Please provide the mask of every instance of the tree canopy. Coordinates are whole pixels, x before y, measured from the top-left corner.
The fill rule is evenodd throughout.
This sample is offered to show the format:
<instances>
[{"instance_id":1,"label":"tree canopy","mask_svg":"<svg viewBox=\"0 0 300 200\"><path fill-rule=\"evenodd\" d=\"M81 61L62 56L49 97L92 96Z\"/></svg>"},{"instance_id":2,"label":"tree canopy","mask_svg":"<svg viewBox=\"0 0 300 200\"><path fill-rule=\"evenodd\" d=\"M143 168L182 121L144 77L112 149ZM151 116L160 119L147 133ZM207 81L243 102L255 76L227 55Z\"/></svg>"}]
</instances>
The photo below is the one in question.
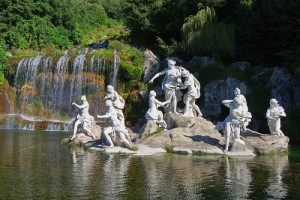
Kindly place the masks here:
<instances>
[{"instance_id":1,"label":"tree canopy","mask_svg":"<svg viewBox=\"0 0 300 200\"><path fill-rule=\"evenodd\" d=\"M23 49L47 47L66 48L87 42L87 36L94 37L101 30L107 28L111 30L123 23L126 27L126 34L129 33L131 44L142 46L155 50L159 50L166 55L171 54L176 54L180 56L193 55L200 55L207 56L218 55L222 59L249 61L254 64L271 65L283 65L293 69L300 66L299 56L300 52L300 2L296 0L178 0L146 0L142 1L134 0L52 0L46 1L38 0L1 0L0 5L0 35L4 40L8 47L14 47Z\"/></svg>"}]
</instances>

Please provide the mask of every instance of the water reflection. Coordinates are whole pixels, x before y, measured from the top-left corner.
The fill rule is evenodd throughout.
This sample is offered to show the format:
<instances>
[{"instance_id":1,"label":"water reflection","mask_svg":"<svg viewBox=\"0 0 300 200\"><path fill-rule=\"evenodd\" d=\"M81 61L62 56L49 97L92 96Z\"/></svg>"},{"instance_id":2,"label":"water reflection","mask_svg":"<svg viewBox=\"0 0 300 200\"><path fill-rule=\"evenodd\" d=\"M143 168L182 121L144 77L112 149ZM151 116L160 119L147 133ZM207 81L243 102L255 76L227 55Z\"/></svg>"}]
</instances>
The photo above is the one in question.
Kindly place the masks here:
<instances>
[{"instance_id":1,"label":"water reflection","mask_svg":"<svg viewBox=\"0 0 300 200\"><path fill-rule=\"evenodd\" d=\"M287 156L235 157L231 158L220 156L188 156L169 154L150 156L133 156L111 155L86 151L81 148L70 148L59 143L63 136L58 132L50 134L46 133L22 132L18 133L12 132L5 133L0 131L0 199L102 199L106 200L115 199L220 199L283 199L287 198L300 199L299 188L300 184L296 177L300 177L300 164L289 160Z\"/></svg>"},{"instance_id":2,"label":"water reflection","mask_svg":"<svg viewBox=\"0 0 300 200\"><path fill-rule=\"evenodd\" d=\"M227 192L231 197L231 199L248 199L250 191L250 186L252 179L251 172L248 167L247 165L247 161L249 161L253 159L252 157L239 157L231 158L225 157L225 167L226 175L225 177Z\"/></svg>"},{"instance_id":3,"label":"water reflection","mask_svg":"<svg viewBox=\"0 0 300 200\"><path fill-rule=\"evenodd\" d=\"M286 186L283 181L283 172L287 170L288 166L288 156L278 156L274 157L265 159L266 164L266 168L268 166L270 167L268 179L269 187L265 190L268 195L268 199L282 199L286 197L287 195L287 190Z\"/></svg>"},{"instance_id":4,"label":"water reflection","mask_svg":"<svg viewBox=\"0 0 300 200\"><path fill-rule=\"evenodd\" d=\"M103 177L101 183L103 186L103 199L118 199L118 195L119 195L124 192L125 187L123 186L126 184L128 167L130 159L129 157L125 156L122 157L118 159L114 159L115 155L108 155L105 161L103 168Z\"/></svg>"}]
</instances>

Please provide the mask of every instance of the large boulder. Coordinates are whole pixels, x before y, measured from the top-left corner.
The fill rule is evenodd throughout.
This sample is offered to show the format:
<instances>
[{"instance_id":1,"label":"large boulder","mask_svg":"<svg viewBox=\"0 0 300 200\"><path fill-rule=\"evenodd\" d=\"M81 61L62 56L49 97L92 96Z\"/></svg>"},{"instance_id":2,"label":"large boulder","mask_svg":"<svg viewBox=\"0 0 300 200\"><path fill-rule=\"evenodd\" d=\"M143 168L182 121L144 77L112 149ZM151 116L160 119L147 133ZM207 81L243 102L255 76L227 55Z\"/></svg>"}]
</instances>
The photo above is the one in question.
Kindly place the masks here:
<instances>
[{"instance_id":1,"label":"large boulder","mask_svg":"<svg viewBox=\"0 0 300 200\"><path fill-rule=\"evenodd\" d=\"M235 88L239 88L240 89L242 94L245 95L249 93L251 92L245 83L245 82L239 80L234 78L229 77L223 80L217 80L209 83L204 86L204 105L202 109L201 110L204 117L212 117L217 118L221 113L221 109L222 101L226 99L233 99L234 97L234 92Z\"/></svg>"},{"instance_id":2,"label":"large boulder","mask_svg":"<svg viewBox=\"0 0 300 200\"><path fill-rule=\"evenodd\" d=\"M271 98L275 98L279 103L279 104L283 106L286 111L289 112L295 110L300 109L300 101L298 100L300 97L300 81L295 79L292 79L290 74L286 73L286 71L284 68L276 67L277 68L273 68L272 75L271 75L267 84L267 87L271 89Z\"/></svg>"},{"instance_id":3,"label":"large boulder","mask_svg":"<svg viewBox=\"0 0 300 200\"><path fill-rule=\"evenodd\" d=\"M289 150L288 149L289 138L285 136L279 136L271 134L262 134L252 130L248 129L246 131L241 134L241 138L244 140L247 147L252 150L253 153L258 154L267 154L285 151Z\"/></svg>"},{"instance_id":4,"label":"large boulder","mask_svg":"<svg viewBox=\"0 0 300 200\"><path fill-rule=\"evenodd\" d=\"M168 129L154 135L143 140L142 143L147 146L155 148L162 147L169 148L167 147L172 147L172 151L180 153L211 153L222 154L222 147L221 147L224 143L223 139L219 133L214 129L214 125L209 121L203 118L193 117L186 117L172 113L168 113L165 117L166 123L167 121Z\"/></svg>"},{"instance_id":5,"label":"large boulder","mask_svg":"<svg viewBox=\"0 0 300 200\"><path fill-rule=\"evenodd\" d=\"M78 132L73 140L71 140L71 138L73 134L63 139L62 142L63 144L72 145L78 145L82 146L89 142L91 142L95 140L90 136L84 132L82 128L79 128ZM97 140L102 139L102 131L100 126L94 123L90 126L91 132L95 135L96 139Z\"/></svg>"},{"instance_id":6,"label":"large boulder","mask_svg":"<svg viewBox=\"0 0 300 200\"><path fill-rule=\"evenodd\" d=\"M184 117L184 116L172 113L165 114L165 120L168 126L168 130L164 130L149 137L144 138L140 143L152 148L163 148L178 153L191 154L189 153L202 154L225 154L231 156L241 155L252 156L256 154L267 154L285 151L288 149L289 137L283 137L267 134L262 134L248 129L241 134L241 138L245 143L245 145L231 140L230 145L230 152L223 152L224 146L224 138L219 132L215 130L215 125L203 118L197 117ZM144 129L148 131L151 129Z\"/></svg>"},{"instance_id":7,"label":"large boulder","mask_svg":"<svg viewBox=\"0 0 300 200\"><path fill-rule=\"evenodd\" d=\"M149 50L145 50L143 53L144 57L143 75L143 81L145 82L149 82L152 77L159 71L160 63L159 59Z\"/></svg>"}]
</instances>

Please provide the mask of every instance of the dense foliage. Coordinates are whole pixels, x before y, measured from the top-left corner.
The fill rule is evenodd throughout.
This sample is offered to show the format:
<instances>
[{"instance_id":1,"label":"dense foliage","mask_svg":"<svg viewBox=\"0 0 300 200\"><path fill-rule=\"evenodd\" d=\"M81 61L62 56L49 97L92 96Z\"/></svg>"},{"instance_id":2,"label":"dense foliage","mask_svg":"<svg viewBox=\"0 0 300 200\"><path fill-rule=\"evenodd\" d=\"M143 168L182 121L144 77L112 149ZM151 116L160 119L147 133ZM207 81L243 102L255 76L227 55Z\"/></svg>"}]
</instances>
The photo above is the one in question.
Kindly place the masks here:
<instances>
[{"instance_id":1,"label":"dense foliage","mask_svg":"<svg viewBox=\"0 0 300 200\"><path fill-rule=\"evenodd\" d=\"M204 20L203 11L209 7L215 11L215 16L214 27L210 26L205 27L201 26L194 27L192 33L208 32L211 41L216 43L216 39L212 40L211 33L228 33L215 37L220 39L224 38L223 42L220 42L222 48L226 48L229 44L231 47L227 49L220 49L219 45L214 47L207 44L209 40L204 40L198 39L197 48L195 43L192 42L194 50L190 53L194 54L211 56L211 47L215 49L215 53L220 52L221 59L228 60L228 55L231 60L244 60L249 61L254 64L271 65L278 65L285 66L296 71L300 64L299 54L300 52L300 2L297 0L209 0L152 0L142 1L126 0L124 20L126 24L130 29L132 38L137 43L154 47L161 50L168 50L164 53L176 53L180 55L185 55L182 46L186 44L186 36L191 40L196 35L185 35L186 24L196 24L194 19ZM231 31L234 31L234 39L232 36ZM183 34L180 33L183 28Z\"/></svg>"},{"instance_id":2,"label":"dense foliage","mask_svg":"<svg viewBox=\"0 0 300 200\"><path fill-rule=\"evenodd\" d=\"M1 37L5 39L8 45L11 46L24 49L29 48L38 48L50 46L59 47L69 47L74 44L80 44L83 36L91 30L102 25L108 25L112 22L107 16L100 0L76 0L72 1L66 0L51 0L47 1L35 0L5 0L0 2L0 27Z\"/></svg>"},{"instance_id":3,"label":"dense foliage","mask_svg":"<svg viewBox=\"0 0 300 200\"><path fill-rule=\"evenodd\" d=\"M4 79L4 75L3 72L5 68L5 64L7 59L6 53L5 49L6 51L6 46L4 41L0 39L0 86L1 86Z\"/></svg>"}]
</instances>

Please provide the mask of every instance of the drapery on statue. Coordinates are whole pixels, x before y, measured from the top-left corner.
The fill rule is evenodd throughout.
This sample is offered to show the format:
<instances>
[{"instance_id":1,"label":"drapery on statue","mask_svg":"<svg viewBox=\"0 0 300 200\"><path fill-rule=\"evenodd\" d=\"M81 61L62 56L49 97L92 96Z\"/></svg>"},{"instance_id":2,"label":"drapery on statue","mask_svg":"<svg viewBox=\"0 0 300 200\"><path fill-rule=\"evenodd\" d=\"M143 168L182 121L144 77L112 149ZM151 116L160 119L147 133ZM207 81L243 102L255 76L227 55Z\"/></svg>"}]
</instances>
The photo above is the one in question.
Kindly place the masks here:
<instances>
[{"instance_id":1,"label":"drapery on statue","mask_svg":"<svg viewBox=\"0 0 300 200\"><path fill-rule=\"evenodd\" d=\"M117 134L126 145L127 147L131 147L132 146L128 139L126 138L130 138L127 131L124 123L124 119L121 119L124 117L122 111L121 112L115 109L115 108L112 101L110 100L106 100L106 111L105 115L97 115L97 118L104 119L109 119L110 123L110 126L105 126L103 132L107 140L110 144L109 148L110 147L114 147L114 145L110 135L108 134Z\"/></svg>"},{"instance_id":2,"label":"drapery on statue","mask_svg":"<svg viewBox=\"0 0 300 200\"><path fill-rule=\"evenodd\" d=\"M188 88L188 90L186 94L184 96L183 100L185 104L185 107L183 115L186 116L191 117L195 117L194 113L193 112L193 108L196 112L196 116L200 117L203 115L202 114L199 108L195 103L196 99L200 98L200 84L198 80L187 70L183 68L182 69L182 76L185 77L185 80L182 87L179 88L182 89Z\"/></svg>"},{"instance_id":3,"label":"drapery on statue","mask_svg":"<svg viewBox=\"0 0 300 200\"><path fill-rule=\"evenodd\" d=\"M233 142L237 142L244 145L244 141L240 139L240 133L241 131L245 131L247 126L251 120L252 116L250 112L248 112L248 108L247 104L246 99L240 92L240 91L237 87L234 92L236 97L232 100L226 100L222 101L222 104L230 109L230 113L223 122L219 122L216 127L217 130L220 130L225 129L225 147L224 152L228 151L230 139L231 134L233 138Z\"/></svg>"},{"instance_id":4,"label":"drapery on statue","mask_svg":"<svg viewBox=\"0 0 300 200\"><path fill-rule=\"evenodd\" d=\"M94 139L96 139L95 135L92 132L89 128L89 127L92 123L94 120L93 116L90 115L88 111L89 109L89 104L86 99L86 96L82 96L81 99L82 103L81 105L75 104L77 103L72 103L72 105L77 107L79 111L77 115L75 124L74 126L73 135L71 139L72 140L75 138L78 128L79 125L82 124L83 128L88 134L90 136Z\"/></svg>"},{"instance_id":5,"label":"drapery on statue","mask_svg":"<svg viewBox=\"0 0 300 200\"><path fill-rule=\"evenodd\" d=\"M271 133L279 136L284 136L283 132L281 130L281 117L286 117L285 111L284 111L283 107L279 105L277 100L275 99L271 99L270 102L270 106L267 111L266 114L267 120L268 118L268 123L269 129Z\"/></svg>"},{"instance_id":6,"label":"drapery on statue","mask_svg":"<svg viewBox=\"0 0 300 200\"><path fill-rule=\"evenodd\" d=\"M166 100L171 99L171 103L166 106L165 108L165 112L172 112L178 114L177 109L177 102L181 100L181 98L182 94L178 88L182 86L181 73L181 68L175 65L176 62L172 60L168 60L168 68L154 75L154 77L148 82L151 83L157 78L160 76L165 75L164 79L162 83L162 89L164 90L165 94L165 98Z\"/></svg>"},{"instance_id":7,"label":"drapery on statue","mask_svg":"<svg viewBox=\"0 0 300 200\"><path fill-rule=\"evenodd\" d=\"M151 90L149 94L149 108L145 116L145 117L147 120L151 120L155 121L158 125L162 127L167 128L167 124L166 123L163 119L163 115L162 111L159 110L158 107L163 106L171 102L171 99L168 100L164 102L161 102L155 98L156 96L156 95L155 91Z\"/></svg>"}]
</instances>

